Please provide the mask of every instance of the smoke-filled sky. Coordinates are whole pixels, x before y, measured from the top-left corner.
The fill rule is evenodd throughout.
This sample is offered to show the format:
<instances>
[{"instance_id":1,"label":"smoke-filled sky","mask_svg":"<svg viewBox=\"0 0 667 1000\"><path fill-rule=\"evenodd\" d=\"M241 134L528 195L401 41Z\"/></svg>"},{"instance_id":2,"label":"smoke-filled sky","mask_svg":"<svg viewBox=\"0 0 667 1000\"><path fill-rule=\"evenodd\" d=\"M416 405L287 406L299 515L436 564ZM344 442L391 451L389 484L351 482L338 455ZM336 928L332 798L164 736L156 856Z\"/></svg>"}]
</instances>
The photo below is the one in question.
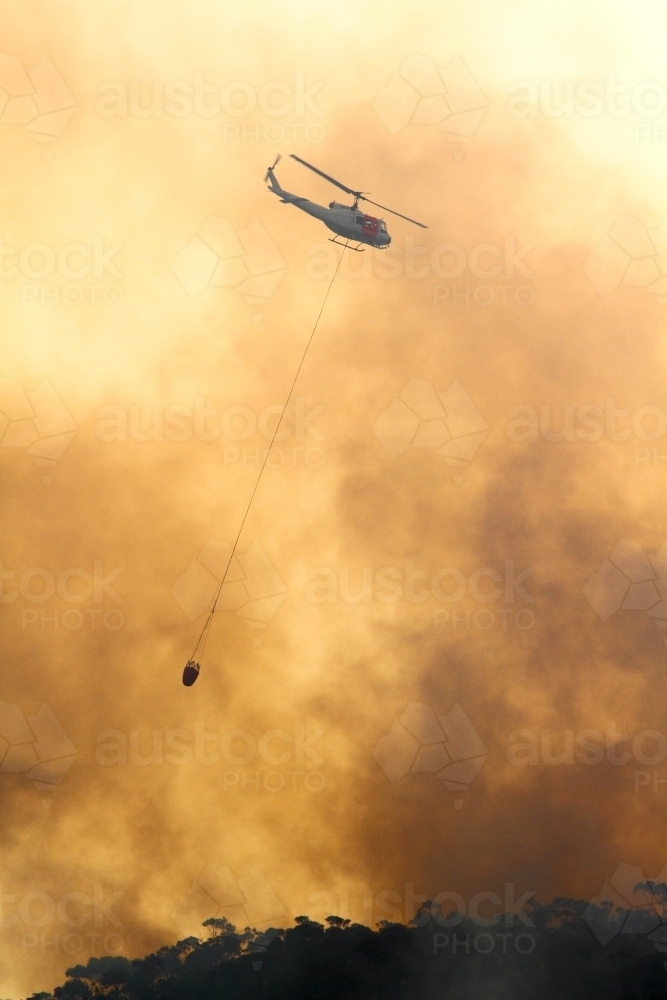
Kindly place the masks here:
<instances>
[{"instance_id":1,"label":"smoke-filled sky","mask_svg":"<svg viewBox=\"0 0 667 1000\"><path fill-rule=\"evenodd\" d=\"M19 997L62 981L65 969L97 954L139 955L194 932L208 915L261 926L333 913L368 922L411 919L417 901L445 893L445 908L479 908L487 918L526 894L593 899L623 861L655 878L667 860L663 834L667 771L666 671L667 525L667 276L665 7L659 2L584 8L575 3L293 2L5 0L0 62L2 379L0 383L2 499L2 833L1 996ZM280 152L280 184L323 204L348 197L287 157L292 152L426 226L423 230L386 212L391 248L345 253L244 527L194 688L180 684L341 251L322 224L268 193L262 175Z\"/></svg>"}]
</instances>

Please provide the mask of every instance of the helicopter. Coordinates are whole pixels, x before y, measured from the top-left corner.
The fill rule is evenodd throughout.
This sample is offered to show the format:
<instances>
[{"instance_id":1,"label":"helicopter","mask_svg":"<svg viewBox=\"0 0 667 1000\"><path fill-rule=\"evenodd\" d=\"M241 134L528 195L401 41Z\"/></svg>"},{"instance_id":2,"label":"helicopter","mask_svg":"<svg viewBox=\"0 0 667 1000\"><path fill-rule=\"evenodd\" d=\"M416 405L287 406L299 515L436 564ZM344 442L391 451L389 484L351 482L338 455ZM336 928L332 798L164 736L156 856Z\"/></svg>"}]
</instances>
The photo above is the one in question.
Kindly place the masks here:
<instances>
[{"instance_id":1,"label":"helicopter","mask_svg":"<svg viewBox=\"0 0 667 1000\"><path fill-rule=\"evenodd\" d=\"M272 166L268 168L265 178L271 192L277 195L283 203L293 204L298 208L321 221L333 232L344 239L344 244L334 237L331 242L359 252L363 252L362 243L378 249L386 249L392 242L384 220L365 213L358 206L360 201L365 201L423 228L429 228L417 221L379 204L366 197L364 192L354 190L292 153L291 157L348 194L354 197L352 206L332 201L327 208L283 189L276 178L274 171L281 158L279 154ZM350 241L356 241L358 246L350 246Z\"/></svg>"}]
</instances>

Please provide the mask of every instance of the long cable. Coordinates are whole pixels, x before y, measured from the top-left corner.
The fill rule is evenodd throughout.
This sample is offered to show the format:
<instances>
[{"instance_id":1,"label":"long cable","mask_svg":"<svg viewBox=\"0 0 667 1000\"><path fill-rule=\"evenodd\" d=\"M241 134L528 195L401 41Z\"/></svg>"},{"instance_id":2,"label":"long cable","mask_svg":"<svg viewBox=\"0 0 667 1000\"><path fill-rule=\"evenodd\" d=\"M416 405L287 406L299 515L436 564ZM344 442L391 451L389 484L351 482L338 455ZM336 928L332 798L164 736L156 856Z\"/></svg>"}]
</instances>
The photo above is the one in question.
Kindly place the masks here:
<instances>
[{"instance_id":1,"label":"long cable","mask_svg":"<svg viewBox=\"0 0 667 1000\"><path fill-rule=\"evenodd\" d=\"M209 632L218 601L235 553L255 495L262 477L270 453L281 425L307 354L312 342L335 278L342 260L342 253L328 287L315 323L308 340L289 391L284 408L281 413L245 511L221 581L218 588L210 611L191 657L191 661L195 661L198 653L203 657Z\"/></svg>"}]
</instances>

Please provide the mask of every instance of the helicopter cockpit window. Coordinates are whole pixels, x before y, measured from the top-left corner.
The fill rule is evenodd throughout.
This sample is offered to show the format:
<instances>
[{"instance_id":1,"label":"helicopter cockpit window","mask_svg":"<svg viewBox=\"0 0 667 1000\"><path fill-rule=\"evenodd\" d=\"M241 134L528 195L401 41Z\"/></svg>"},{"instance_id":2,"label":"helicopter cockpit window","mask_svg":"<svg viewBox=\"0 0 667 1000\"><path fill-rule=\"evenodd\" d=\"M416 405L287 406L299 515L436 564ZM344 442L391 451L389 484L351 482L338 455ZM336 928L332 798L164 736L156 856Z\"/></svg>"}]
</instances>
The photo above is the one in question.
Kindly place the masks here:
<instances>
[{"instance_id":1,"label":"helicopter cockpit window","mask_svg":"<svg viewBox=\"0 0 667 1000\"><path fill-rule=\"evenodd\" d=\"M357 215L355 220L357 224L363 224L363 216L359 215Z\"/></svg>"},{"instance_id":2,"label":"helicopter cockpit window","mask_svg":"<svg viewBox=\"0 0 667 1000\"><path fill-rule=\"evenodd\" d=\"M387 232L386 223L382 220L380 220L380 230L385 233Z\"/></svg>"}]
</instances>

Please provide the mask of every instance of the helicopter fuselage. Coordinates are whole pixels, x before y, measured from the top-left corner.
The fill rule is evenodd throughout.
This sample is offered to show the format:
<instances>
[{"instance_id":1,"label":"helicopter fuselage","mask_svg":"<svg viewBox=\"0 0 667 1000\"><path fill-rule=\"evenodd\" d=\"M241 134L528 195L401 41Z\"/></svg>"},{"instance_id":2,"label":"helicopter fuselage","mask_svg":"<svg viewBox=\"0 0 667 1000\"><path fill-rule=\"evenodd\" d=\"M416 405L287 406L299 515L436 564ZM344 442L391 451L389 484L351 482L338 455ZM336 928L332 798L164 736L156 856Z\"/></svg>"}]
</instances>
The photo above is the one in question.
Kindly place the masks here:
<instances>
[{"instance_id":1,"label":"helicopter fuselage","mask_svg":"<svg viewBox=\"0 0 667 1000\"><path fill-rule=\"evenodd\" d=\"M344 239L356 241L383 250L391 244L391 237L388 232L384 220L369 215L358 208L333 201L326 207L313 202L308 199L286 191L279 184L271 168L267 174L269 182L269 190L280 198L283 203L291 204L322 222L333 232Z\"/></svg>"},{"instance_id":2,"label":"helicopter fuselage","mask_svg":"<svg viewBox=\"0 0 667 1000\"><path fill-rule=\"evenodd\" d=\"M385 249L391 242L391 238L387 230L384 220L372 216L356 208L332 201L327 209L322 210L328 215L321 220L334 232L344 238L355 239L379 249ZM314 206L322 211L321 206Z\"/></svg>"}]
</instances>

